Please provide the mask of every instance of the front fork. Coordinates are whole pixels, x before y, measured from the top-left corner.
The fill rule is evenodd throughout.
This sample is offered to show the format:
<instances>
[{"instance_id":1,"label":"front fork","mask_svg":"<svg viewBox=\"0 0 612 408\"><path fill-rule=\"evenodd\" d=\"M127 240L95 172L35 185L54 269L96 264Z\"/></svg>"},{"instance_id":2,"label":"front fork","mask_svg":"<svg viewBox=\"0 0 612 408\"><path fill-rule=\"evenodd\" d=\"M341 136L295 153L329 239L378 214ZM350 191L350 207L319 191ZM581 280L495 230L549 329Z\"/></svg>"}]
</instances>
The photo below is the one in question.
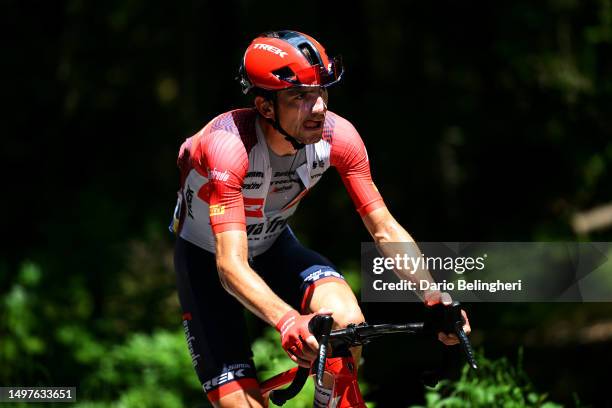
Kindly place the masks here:
<instances>
[{"instance_id":1,"label":"front fork","mask_svg":"<svg viewBox=\"0 0 612 408\"><path fill-rule=\"evenodd\" d=\"M319 388L315 383L314 408L367 408L361 394L357 377L357 367L350 352L347 350L342 357L327 357L324 371L323 382L324 388ZM283 386L292 382L298 370L297 366L291 370L280 374L268 380L261 384L261 389L265 408L269 408L269 395L272 390L276 390Z\"/></svg>"},{"instance_id":2,"label":"front fork","mask_svg":"<svg viewBox=\"0 0 612 408\"><path fill-rule=\"evenodd\" d=\"M332 382L331 396L327 406L329 408L367 408L360 391L357 376L357 368L351 355L346 357L337 357L327 358L325 370L327 383ZM322 396L319 391L315 391L315 399ZM315 400L315 407L317 407Z\"/></svg>"}]
</instances>

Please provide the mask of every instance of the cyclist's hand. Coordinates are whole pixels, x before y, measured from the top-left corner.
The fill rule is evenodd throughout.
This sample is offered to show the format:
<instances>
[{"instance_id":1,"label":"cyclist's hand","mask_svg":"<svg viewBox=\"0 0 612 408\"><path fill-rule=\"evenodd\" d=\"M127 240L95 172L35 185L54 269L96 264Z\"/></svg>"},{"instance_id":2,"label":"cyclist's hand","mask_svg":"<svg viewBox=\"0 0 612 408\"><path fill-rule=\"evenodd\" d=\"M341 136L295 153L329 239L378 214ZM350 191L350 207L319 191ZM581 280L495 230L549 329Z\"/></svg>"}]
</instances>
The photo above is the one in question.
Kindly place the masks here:
<instances>
[{"instance_id":1,"label":"cyclist's hand","mask_svg":"<svg viewBox=\"0 0 612 408\"><path fill-rule=\"evenodd\" d=\"M434 291L424 293L424 301L426 306L430 307L435 305L441 303L446 306L450 306L452 304L452 300L451 295L445 292ZM459 344L459 340L455 333L450 333L438 332L438 339L443 343L448 346ZM469 335L471 331L471 329L467 315L465 310L461 310L461 313L465 322L463 329L465 333Z\"/></svg>"},{"instance_id":2,"label":"cyclist's hand","mask_svg":"<svg viewBox=\"0 0 612 408\"><path fill-rule=\"evenodd\" d=\"M276 329L280 332L282 346L292 360L301 366L309 368L318 355L319 344L316 339L308 329L308 325L312 317L318 314L331 314L331 311L320 311L317 313L313 313L306 315L301 315L296 311L292 309L284 315L276 325Z\"/></svg>"}]
</instances>

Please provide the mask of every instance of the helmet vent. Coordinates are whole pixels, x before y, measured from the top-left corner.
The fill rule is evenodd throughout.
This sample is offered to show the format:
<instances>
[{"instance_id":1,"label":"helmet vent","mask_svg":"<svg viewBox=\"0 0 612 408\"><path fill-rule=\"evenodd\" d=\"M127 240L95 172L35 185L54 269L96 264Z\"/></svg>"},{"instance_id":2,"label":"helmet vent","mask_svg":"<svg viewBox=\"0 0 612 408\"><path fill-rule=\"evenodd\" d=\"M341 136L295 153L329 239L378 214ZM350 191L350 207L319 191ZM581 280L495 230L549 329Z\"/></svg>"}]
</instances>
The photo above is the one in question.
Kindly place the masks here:
<instances>
[{"instance_id":1,"label":"helmet vent","mask_svg":"<svg viewBox=\"0 0 612 408\"><path fill-rule=\"evenodd\" d=\"M318 61L318 55L310 45L310 44L305 43L298 45L298 48L306 58L311 65L321 64L321 61Z\"/></svg>"},{"instance_id":2,"label":"helmet vent","mask_svg":"<svg viewBox=\"0 0 612 408\"><path fill-rule=\"evenodd\" d=\"M282 80L290 79L295 80L296 78L295 73L288 67L283 67L272 72L273 75Z\"/></svg>"}]
</instances>

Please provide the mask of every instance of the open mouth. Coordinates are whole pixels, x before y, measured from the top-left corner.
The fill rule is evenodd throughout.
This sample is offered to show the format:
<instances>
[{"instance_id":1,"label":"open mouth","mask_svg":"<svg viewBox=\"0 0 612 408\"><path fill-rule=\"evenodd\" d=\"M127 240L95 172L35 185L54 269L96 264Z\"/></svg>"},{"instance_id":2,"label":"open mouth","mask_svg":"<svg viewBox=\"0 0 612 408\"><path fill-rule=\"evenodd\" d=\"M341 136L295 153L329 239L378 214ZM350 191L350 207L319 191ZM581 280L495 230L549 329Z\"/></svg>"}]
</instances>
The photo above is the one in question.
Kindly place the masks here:
<instances>
[{"instance_id":1,"label":"open mouth","mask_svg":"<svg viewBox=\"0 0 612 408\"><path fill-rule=\"evenodd\" d=\"M322 120L318 121L312 120L308 120L303 123L304 128L305 128L308 130L317 130L321 129L323 125L323 121Z\"/></svg>"}]
</instances>

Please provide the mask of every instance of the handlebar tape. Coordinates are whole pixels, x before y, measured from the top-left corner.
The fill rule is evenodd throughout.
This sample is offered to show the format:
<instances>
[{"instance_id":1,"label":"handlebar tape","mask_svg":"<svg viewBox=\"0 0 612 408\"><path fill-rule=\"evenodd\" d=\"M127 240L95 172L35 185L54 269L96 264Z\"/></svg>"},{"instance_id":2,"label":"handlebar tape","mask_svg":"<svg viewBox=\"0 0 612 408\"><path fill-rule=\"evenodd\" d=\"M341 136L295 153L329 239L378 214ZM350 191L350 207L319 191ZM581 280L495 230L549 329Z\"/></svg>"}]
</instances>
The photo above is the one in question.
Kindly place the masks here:
<instances>
[{"instance_id":1,"label":"handlebar tape","mask_svg":"<svg viewBox=\"0 0 612 408\"><path fill-rule=\"evenodd\" d=\"M465 354L469 364L475 370L479 368L476 362L474 351L468 338L467 335L462 328L462 326L457 323L457 326L455 331L458 336L460 343Z\"/></svg>"},{"instance_id":2,"label":"handlebar tape","mask_svg":"<svg viewBox=\"0 0 612 408\"><path fill-rule=\"evenodd\" d=\"M319 345L319 355L314 365L317 385L323 388L323 376L326 363L329 339L333 323L333 318L328 315L318 315L313 318L309 324L309 329L315 336Z\"/></svg>"},{"instance_id":3,"label":"handlebar tape","mask_svg":"<svg viewBox=\"0 0 612 408\"><path fill-rule=\"evenodd\" d=\"M308 377L310 370L307 368L299 367L296 373L295 377L293 381L287 388L283 389L275 390L271 391L269 397L272 402L278 406L281 406L285 404L285 402L293 398L300 392L304 385Z\"/></svg>"}]
</instances>

